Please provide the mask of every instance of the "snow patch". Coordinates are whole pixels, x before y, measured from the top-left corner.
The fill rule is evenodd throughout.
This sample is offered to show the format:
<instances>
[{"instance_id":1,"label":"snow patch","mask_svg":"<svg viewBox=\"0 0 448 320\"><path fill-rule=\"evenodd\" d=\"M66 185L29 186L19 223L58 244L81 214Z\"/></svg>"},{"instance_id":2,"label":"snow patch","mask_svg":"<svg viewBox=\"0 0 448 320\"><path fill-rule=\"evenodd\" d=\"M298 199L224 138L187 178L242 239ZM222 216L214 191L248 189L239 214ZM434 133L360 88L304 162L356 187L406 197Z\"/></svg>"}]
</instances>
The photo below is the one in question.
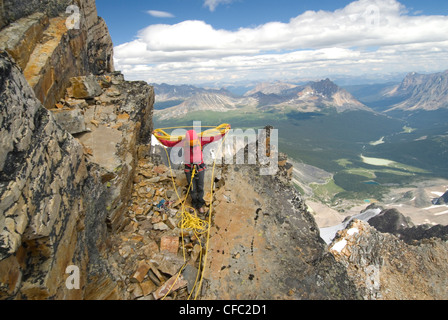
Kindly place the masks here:
<instances>
[{"instance_id":1,"label":"snow patch","mask_svg":"<svg viewBox=\"0 0 448 320\"><path fill-rule=\"evenodd\" d=\"M381 209L377 208L378 209L370 209L365 211L350 218L349 220L342 223L341 224L326 228L321 228L320 231L320 236L327 244L331 244L337 233L338 232L345 229L353 219L361 220L362 221L367 222L372 218L376 216L381 213Z\"/></svg>"},{"instance_id":2,"label":"snow patch","mask_svg":"<svg viewBox=\"0 0 448 320\"><path fill-rule=\"evenodd\" d=\"M345 247L347 244L347 240L344 239L340 241L335 244L331 249L332 251L336 251L340 253Z\"/></svg>"},{"instance_id":3,"label":"snow patch","mask_svg":"<svg viewBox=\"0 0 448 320\"><path fill-rule=\"evenodd\" d=\"M352 228L348 230L347 233L348 235L352 236L357 233L359 233L359 229L357 228Z\"/></svg>"}]
</instances>

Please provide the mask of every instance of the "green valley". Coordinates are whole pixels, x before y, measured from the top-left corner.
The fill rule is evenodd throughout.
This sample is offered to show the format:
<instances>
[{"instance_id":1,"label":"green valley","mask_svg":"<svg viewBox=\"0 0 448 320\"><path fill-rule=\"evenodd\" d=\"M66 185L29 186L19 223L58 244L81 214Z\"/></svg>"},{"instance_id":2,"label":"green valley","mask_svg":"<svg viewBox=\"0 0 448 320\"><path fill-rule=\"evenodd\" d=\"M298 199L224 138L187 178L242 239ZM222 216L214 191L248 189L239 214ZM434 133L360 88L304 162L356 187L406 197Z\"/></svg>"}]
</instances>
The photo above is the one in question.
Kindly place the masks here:
<instances>
[{"instance_id":1,"label":"green valley","mask_svg":"<svg viewBox=\"0 0 448 320\"><path fill-rule=\"evenodd\" d=\"M400 162L395 161L399 156L383 163L374 164L370 158L361 154L373 157L386 157L391 156L380 147L388 143L371 146L369 142L377 140L382 137L402 135L404 122L399 120L382 115L363 111L315 113L252 113L241 110L222 113L216 112L198 112L192 113L181 119L172 119L168 121L155 121L156 127L166 127L191 125L193 121L201 120L204 125L216 125L222 123L230 123L232 127L244 129L251 128L257 129L262 128L269 124L279 129L279 149L297 162L303 162L331 173L335 177L325 184L319 184L311 185L315 197L318 201L331 203L336 202L339 198L350 199L380 199L389 187L410 184L417 178L431 175L430 171L414 167L406 161Z\"/></svg>"},{"instance_id":2,"label":"green valley","mask_svg":"<svg viewBox=\"0 0 448 320\"><path fill-rule=\"evenodd\" d=\"M204 126L230 123L234 129L260 129L270 125L279 130L279 150L287 154L293 162L307 164L300 169L305 170L314 167L329 173L325 179L317 178L313 181L312 176L315 170L303 174L312 178L302 183L298 177L293 182L300 191L317 201L334 207L344 199L350 201L380 201L393 188L413 186L420 181L436 178L448 178L448 110L443 108L431 111L425 110L416 110L412 112L396 109L388 111L392 105L404 101L404 96L386 96L383 92L388 92L393 84L356 86L346 87L350 94L327 79L303 86L297 85L280 86L278 83L252 90L251 94L238 97L225 92L225 90L204 92L201 88L196 94L192 86L184 88L188 93L183 100L179 98L178 91L163 87L163 94L173 100L159 103L154 119L155 127L191 126L194 121L201 121ZM185 101L201 102L200 97L205 94L210 102L215 94L226 112L217 111L209 106L202 106L203 110L187 112L180 117L176 117L176 110L185 110ZM167 120L159 120L166 111L171 115Z\"/></svg>"}]
</instances>

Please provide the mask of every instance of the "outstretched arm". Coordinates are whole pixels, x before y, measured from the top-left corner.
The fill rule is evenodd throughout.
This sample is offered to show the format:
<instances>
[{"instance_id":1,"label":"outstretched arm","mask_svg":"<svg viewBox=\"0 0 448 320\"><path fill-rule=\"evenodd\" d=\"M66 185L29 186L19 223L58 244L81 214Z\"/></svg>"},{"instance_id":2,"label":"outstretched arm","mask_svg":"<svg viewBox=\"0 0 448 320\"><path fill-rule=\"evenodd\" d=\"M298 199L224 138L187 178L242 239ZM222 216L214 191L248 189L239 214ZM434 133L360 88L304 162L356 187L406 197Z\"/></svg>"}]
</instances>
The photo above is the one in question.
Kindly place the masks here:
<instances>
[{"instance_id":1,"label":"outstretched arm","mask_svg":"<svg viewBox=\"0 0 448 320\"><path fill-rule=\"evenodd\" d=\"M162 136L161 133L157 132L153 132L154 135L158 140L161 143L165 146L168 147L173 147L177 145L181 140L182 142L182 138L180 137L176 140L170 140L162 139L161 136Z\"/></svg>"},{"instance_id":2,"label":"outstretched arm","mask_svg":"<svg viewBox=\"0 0 448 320\"><path fill-rule=\"evenodd\" d=\"M227 133L229 131L225 131L220 133L214 136L208 137L204 137L200 138L201 144L203 146L209 144L213 142L218 141L224 137ZM230 125L228 125L228 129L230 129Z\"/></svg>"}]
</instances>

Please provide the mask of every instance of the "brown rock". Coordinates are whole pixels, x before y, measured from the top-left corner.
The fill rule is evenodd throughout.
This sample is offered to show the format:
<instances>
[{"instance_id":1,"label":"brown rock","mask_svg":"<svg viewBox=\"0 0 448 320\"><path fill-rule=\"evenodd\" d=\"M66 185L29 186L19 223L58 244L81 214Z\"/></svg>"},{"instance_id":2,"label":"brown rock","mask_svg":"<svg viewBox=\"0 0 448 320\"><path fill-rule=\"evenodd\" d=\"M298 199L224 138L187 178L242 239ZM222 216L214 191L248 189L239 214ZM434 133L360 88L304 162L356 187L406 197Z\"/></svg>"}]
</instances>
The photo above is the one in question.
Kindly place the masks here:
<instances>
[{"instance_id":1,"label":"brown rock","mask_svg":"<svg viewBox=\"0 0 448 320\"><path fill-rule=\"evenodd\" d=\"M118 120L129 120L130 117L129 114L125 113L121 113L123 114L119 114L117 117Z\"/></svg>"},{"instance_id":2,"label":"brown rock","mask_svg":"<svg viewBox=\"0 0 448 320\"><path fill-rule=\"evenodd\" d=\"M139 222L139 228L142 230L147 231L152 229L152 222L149 220L146 219Z\"/></svg>"},{"instance_id":3,"label":"brown rock","mask_svg":"<svg viewBox=\"0 0 448 320\"><path fill-rule=\"evenodd\" d=\"M101 87L96 80L95 76L81 76L79 77L74 77L70 79L71 85L67 90L68 95L72 98L79 99L87 99L96 97L101 95L102 91Z\"/></svg>"},{"instance_id":4,"label":"brown rock","mask_svg":"<svg viewBox=\"0 0 448 320\"><path fill-rule=\"evenodd\" d=\"M140 282L140 286L142 291L143 296L146 296L153 292L157 289L157 286L150 280L146 281L145 281L141 283Z\"/></svg>"},{"instance_id":5,"label":"brown rock","mask_svg":"<svg viewBox=\"0 0 448 320\"><path fill-rule=\"evenodd\" d=\"M175 229L177 226L177 221L174 219L169 217L165 222L171 229Z\"/></svg>"},{"instance_id":6,"label":"brown rock","mask_svg":"<svg viewBox=\"0 0 448 320\"><path fill-rule=\"evenodd\" d=\"M140 249L145 255L145 256L149 258L150 257L154 254L159 252L159 247L155 241L154 240L150 240L149 243L141 248Z\"/></svg>"},{"instance_id":7,"label":"brown rock","mask_svg":"<svg viewBox=\"0 0 448 320\"><path fill-rule=\"evenodd\" d=\"M138 283L132 283L130 289L131 290L133 299L136 299L143 296L143 291L141 287Z\"/></svg>"},{"instance_id":8,"label":"brown rock","mask_svg":"<svg viewBox=\"0 0 448 320\"><path fill-rule=\"evenodd\" d=\"M198 244L195 244L191 253L191 257L190 262L195 263L197 260L200 254L202 249L200 245Z\"/></svg>"},{"instance_id":9,"label":"brown rock","mask_svg":"<svg viewBox=\"0 0 448 320\"><path fill-rule=\"evenodd\" d=\"M161 239L160 250L162 252L166 251L170 252L174 254L177 254L179 246L179 237L165 236L164 235Z\"/></svg>"},{"instance_id":10,"label":"brown rock","mask_svg":"<svg viewBox=\"0 0 448 320\"><path fill-rule=\"evenodd\" d=\"M184 265L184 261L183 258L169 252L165 252L164 254L161 253L153 255L153 257L151 261L152 262L157 266L157 269L166 274L173 275L174 275L179 272L179 271L182 267Z\"/></svg>"},{"instance_id":11,"label":"brown rock","mask_svg":"<svg viewBox=\"0 0 448 320\"><path fill-rule=\"evenodd\" d=\"M153 224L157 224L158 226L156 227L161 227L158 225L162 220L163 219L159 216L154 216L151 219L151 223Z\"/></svg>"},{"instance_id":12,"label":"brown rock","mask_svg":"<svg viewBox=\"0 0 448 320\"><path fill-rule=\"evenodd\" d=\"M148 273L149 278L158 286L162 283L166 281L166 279L159 271L154 264L149 261L148 260L148 265L149 263L151 269Z\"/></svg>"},{"instance_id":13,"label":"brown rock","mask_svg":"<svg viewBox=\"0 0 448 320\"><path fill-rule=\"evenodd\" d=\"M10 256L10 257L0 262L0 297L4 295L9 296L15 294L17 291L21 282L22 277L22 273L20 269L20 266L15 256Z\"/></svg>"},{"instance_id":14,"label":"brown rock","mask_svg":"<svg viewBox=\"0 0 448 320\"><path fill-rule=\"evenodd\" d=\"M163 174L169 170L165 165L159 165L161 166L157 166L153 168L154 172L160 175Z\"/></svg>"},{"instance_id":15,"label":"brown rock","mask_svg":"<svg viewBox=\"0 0 448 320\"><path fill-rule=\"evenodd\" d=\"M174 275L174 276L170 278L167 282L157 289L153 294L155 299L157 300L161 299L166 295L172 292L179 290L179 289L187 286L188 282L184 279L182 275Z\"/></svg>"},{"instance_id":16,"label":"brown rock","mask_svg":"<svg viewBox=\"0 0 448 320\"><path fill-rule=\"evenodd\" d=\"M150 269L150 265L146 263L147 262L143 260L139 262L138 267L131 279L131 282L137 282L141 283Z\"/></svg>"}]
</instances>

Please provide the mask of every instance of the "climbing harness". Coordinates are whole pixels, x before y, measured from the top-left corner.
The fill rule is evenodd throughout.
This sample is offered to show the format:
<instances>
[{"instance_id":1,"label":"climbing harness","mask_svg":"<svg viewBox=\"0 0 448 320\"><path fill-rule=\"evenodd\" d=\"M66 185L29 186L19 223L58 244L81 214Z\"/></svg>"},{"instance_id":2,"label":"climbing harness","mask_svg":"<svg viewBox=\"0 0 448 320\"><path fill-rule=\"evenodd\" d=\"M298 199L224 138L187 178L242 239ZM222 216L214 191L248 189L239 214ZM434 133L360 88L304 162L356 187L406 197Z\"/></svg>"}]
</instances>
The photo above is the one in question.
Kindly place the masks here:
<instances>
[{"instance_id":1,"label":"climbing harness","mask_svg":"<svg viewBox=\"0 0 448 320\"><path fill-rule=\"evenodd\" d=\"M198 169L196 165L192 165L191 179L184 199L182 200L177 190L172 171L171 161L167 149L164 148L168 160L171 177L175 192L181 204L181 220L178 225L181 230L182 244L182 248L184 263L171 287L162 299L163 301L171 291L187 264L184 236L184 231L192 231L194 235L199 241L200 250L198 271L195 282L188 297L188 301L195 291L194 299L196 300L201 290L207 259L208 250L210 235L211 221L213 205L213 187L216 163L214 158L210 190L210 206L208 216L208 222L200 219L193 208L186 205L187 200L193 184L193 180ZM230 124L223 124L217 127L203 126L201 127L211 128L197 135L200 137L207 138L222 135L221 142L218 153L221 151L227 134L230 129ZM153 130L157 139L173 141L182 141L186 136L171 136L163 130L186 128L193 128L191 127L172 127ZM206 235L205 248L205 254L203 258L203 246L199 236ZM198 280L200 284L197 286ZM202 269L200 264L203 264ZM193 211L194 215L190 212Z\"/></svg>"}]
</instances>

